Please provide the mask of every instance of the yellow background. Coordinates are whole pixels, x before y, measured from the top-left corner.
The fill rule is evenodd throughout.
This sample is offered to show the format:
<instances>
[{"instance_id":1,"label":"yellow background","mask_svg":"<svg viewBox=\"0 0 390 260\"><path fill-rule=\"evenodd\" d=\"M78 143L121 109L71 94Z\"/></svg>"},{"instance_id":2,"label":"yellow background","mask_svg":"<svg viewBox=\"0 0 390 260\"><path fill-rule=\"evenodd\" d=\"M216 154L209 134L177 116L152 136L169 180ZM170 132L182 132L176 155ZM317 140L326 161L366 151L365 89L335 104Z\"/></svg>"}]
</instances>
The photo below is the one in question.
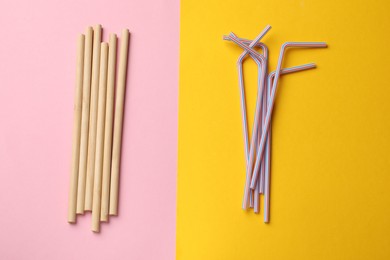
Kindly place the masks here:
<instances>
[{"instance_id":1,"label":"yellow background","mask_svg":"<svg viewBox=\"0 0 390 260\"><path fill-rule=\"evenodd\" d=\"M286 1L223 1L182 0L181 5L181 39L179 109L179 141L177 239L177 259L390 259L390 24L390 1ZM273 27L263 40L270 48L270 69L274 71L281 44L286 41L326 41L330 46L326 49L296 49L288 51L283 68L313 62L318 65L318 69L282 76L280 83L273 117L271 191L271 224L263 224L263 203L259 215L241 210L245 171L245 166L236 61L242 50L231 42L222 41L222 36L232 31L241 37L253 39L268 23ZM253 118L256 92L256 66L249 59L245 64L249 112L249 118Z\"/></svg>"}]
</instances>

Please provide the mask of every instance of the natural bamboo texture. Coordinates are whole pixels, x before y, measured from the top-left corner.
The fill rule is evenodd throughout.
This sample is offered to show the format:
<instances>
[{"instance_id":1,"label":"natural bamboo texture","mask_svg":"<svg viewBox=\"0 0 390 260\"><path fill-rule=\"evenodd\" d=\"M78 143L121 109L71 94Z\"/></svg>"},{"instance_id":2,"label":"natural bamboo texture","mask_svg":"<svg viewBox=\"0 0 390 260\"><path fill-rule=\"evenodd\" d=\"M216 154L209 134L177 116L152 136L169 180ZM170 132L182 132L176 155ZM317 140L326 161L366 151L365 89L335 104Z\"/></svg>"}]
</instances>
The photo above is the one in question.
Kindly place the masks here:
<instances>
[{"instance_id":1,"label":"natural bamboo texture","mask_svg":"<svg viewBox=\"0 0 390 260\"><path fill-rule=\"evenodd\" d=\"M113 122L114 104L115 79L117 40L116 34L110 34L109 45L108 68L106 99L105 128L104 133L104 144L103 163L102 186L101 211L100 220L104 222L108 221L109 209L110 176L111 172L111 159Z\"/></svg>"},{"instance_id":2,"label":"natural bamboo texture","mask_svg":"<svg viewBox=\"0 0 390 260\"><path fill-rule=\"evenodd\" d=\"M126 28L122 32L120 43L121 42L119 62L119 66L115 105L114 126L112 157L111 175L110 192L109 215L117 215L118 213L119 178L120 164L121 151L122 133L123 121L124 103L126 82L127 66L128 53L129 37L129 32Z\"/></svg>"},{"instance_id":3,"label":"natural bamboo texture","mask_svg":"<svg viewBox=\"0 0 390 260\"><path fill-rule=\"evenodd\" d=\"M92 64L92 72L91 91L90 106L89 129L88 148L87 165L86 180L85 203L85 210L88 211L92 210L92 209L94 178L95 157L96 149L97 120L98 106L98 97L100 61L101 35L102 29L101 25L96 25L94 28L93 49Z\"/></svg>"},{"instance_id":4,"label":"natural bamboo texture","mask_svg":"<svg viewBox=\"0 0 390 260\"><path fill-rule=\"evenodd\" d=\"M74 118L72 150L72 157L71 172L69 193L68 210L68 223L75 223L76 221L77 190L79 164L80 148L81 123L82 109L83 76L84 54L85 36L82 34L78 37L77 46L76 79L74 111Z\"/></svg>"},{"instance_id":5,"label":"natural bamboo texture","mask_svg":"<svg viewBox=\"0 0 390 260\"><path fill-rule=\"evenodd\" d=\"M78 177L77 200L77 208L76 213L80 214L84 214L85 196L86 170L87 164L88 135L89 131L89 121L90 99L91 70L92 55L92 51L93 31L92 27L88 27L86 31L85 38L84 56L83 75L83 84L82 107L81 126L80 149L79 168Z\"/></svg>"},{"instance_id":6,"label":"natural bamboo texture","mask_svg":"<svg viewBox=\"0 0 390 260\"><path fill-rule=\"evenodd\" d=\"M96 142L96 156L94 172L93 204L92 211L92 225L91 229L95 232L99 232L100 230L101 195L102 185L102 171L103 163L104 141L105 119L106 92L107 86L107 73L108 51L108 43L102 43L100 57L101 57L100 68L99 88L98 99L97 129Z\"/></svg>"}]
</instances>

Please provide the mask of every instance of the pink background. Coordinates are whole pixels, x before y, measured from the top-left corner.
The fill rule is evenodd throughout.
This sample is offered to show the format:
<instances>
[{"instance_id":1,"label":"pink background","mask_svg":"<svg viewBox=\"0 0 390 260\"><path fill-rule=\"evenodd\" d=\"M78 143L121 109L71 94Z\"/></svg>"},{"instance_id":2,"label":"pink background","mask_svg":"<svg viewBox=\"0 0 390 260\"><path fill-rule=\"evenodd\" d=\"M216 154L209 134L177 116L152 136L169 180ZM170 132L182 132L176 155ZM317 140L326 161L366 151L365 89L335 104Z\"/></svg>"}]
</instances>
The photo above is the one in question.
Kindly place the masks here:
<instances>
[{"instance_id":1,"label":"pink background","mask_svg":"<svg viewBox=\"0 0 390 260\"><path fill-rule=\"evenodd\" d=\"M48 0L30 1L1 0L0 9L0 148L0 259L175 259L176 182L177 142L177 106L179 23L179 0L175 0L59 1ZM109 32L119 33L126 27L131 33L122 158L119 216L111 219L109 224L103 224L101 234L95 234L90 231L91 214L80 216L76 225L67 224L67 205L71 152L77 35L85 31L86 26L99 23L103 26L103 38L107 42Z\"/></svg>"}]
</instances>

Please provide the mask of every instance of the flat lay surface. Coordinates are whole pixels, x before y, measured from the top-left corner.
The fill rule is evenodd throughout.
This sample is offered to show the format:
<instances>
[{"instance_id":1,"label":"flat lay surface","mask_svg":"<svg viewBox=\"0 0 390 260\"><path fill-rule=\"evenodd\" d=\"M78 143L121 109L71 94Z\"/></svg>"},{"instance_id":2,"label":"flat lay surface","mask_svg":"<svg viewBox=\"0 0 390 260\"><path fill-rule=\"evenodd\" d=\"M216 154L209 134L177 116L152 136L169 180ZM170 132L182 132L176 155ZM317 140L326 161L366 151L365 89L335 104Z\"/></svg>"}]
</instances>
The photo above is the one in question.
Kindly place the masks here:
<instances>
[{"instance_id":1,"label":"flat lay surface","mask_svg":"<svg viewBox=\"0 0 390 260\"><path fill-rule=\"evenodd\" d=\"M390 79L389 18L390 3L384 0L370 2L359 0L354 2L293 0L265 1L126 0L103 1L0 0L0 170L0 259L115 259L156 260L317 259L390 259L390 196L389 192L390 176ZM102 24L102 40L107 43L110 33L117 33L119 48L122 30L127 28L130 32L119 189L119 214L100 226L101 233L91 233L91 212L78 216L76 225L67 223L69 182L71 165L76 73L76 50L78 37L86 28ZM273 26L262 40L270 49L269 72L275 70L281 44L288 41L307 41L326 42L329 47L322 49L291 49L286 52L283 69L315 62L317 68L281 76L272 117L270 223L263 222L264 202L261 195L260 214L242 210L242 202L246 167L236 61L243 50L234 43L222 39L232 31L239 37L252 40L268 25ZM250 134L253 121L257 87L257 66L249 57L244 63L244 73Z\"/></svg>"}]
</instances>

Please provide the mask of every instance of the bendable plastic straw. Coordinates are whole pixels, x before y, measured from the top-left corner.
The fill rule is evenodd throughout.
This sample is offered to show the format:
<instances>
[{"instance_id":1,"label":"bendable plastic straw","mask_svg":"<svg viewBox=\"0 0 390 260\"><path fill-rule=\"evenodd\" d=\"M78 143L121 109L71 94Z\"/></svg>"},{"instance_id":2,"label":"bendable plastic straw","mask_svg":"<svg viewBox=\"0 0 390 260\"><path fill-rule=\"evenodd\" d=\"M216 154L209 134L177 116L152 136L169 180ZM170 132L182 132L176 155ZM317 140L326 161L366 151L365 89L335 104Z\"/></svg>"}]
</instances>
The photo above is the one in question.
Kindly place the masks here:
<instances>
[{"instance_id":1,"label":"bendable plastic straw","mask_svg":"<svg viewBox=\"0 0 390 260\"><path fill-rule=\"evenodd\" d=\"M247 165L246 179L243 203L243 208L246 209L248 205L248 200L250 200L250 206L254 205L254 209L257 214L259 207L259 193L264 193L264 222L269 222L270 172L270 141L271 143L270 124L271 118L280 75L309 69L315 68L315 64L308 64L285 69L281 68L286 49L290 47L311 48L320 48L327 47L327 44L323 42L288 42L282 45L280 52L276 71L268 75L267 80L265 78L268 58L253 49L253 47L261 47L266 45L238 37L232 32L228 37L224 36L224 40L230 40L234 42L245 50L242 56L242 59L248 54L253 58L258 65L259 74L258 79L258 95L256 105L254 124L250 146L248 147L249 140L247 128L246 107L242 68L242 61L239 59L237 63L239 71L239 80L241 96L241 103L243 118L244 134L245 150ZM254 202L250 195L253 191L253 189L255 193ZM255 160L253 158L256 152ZM263 47L263 54L265 52Z\"/></svg>"},{"instance_id":2,"label":"bendable plastic straw","mask_svg":"<svg viewBox=\"0 0 390 260\"><path fill-rule=\"evenodd\" d=\"M264 222L267 223L269 222L270 194L270 169L265 169L264 186ZM315 68L317 66L313 63L309 63L311 64L307 64L299 66L289 68L281 70L281 75L288 74L301 71ZM268 77L267 86L267 92L268 100L270 100L271 96L271 89L274 77L275 77L275 71L271 73L270 73ZM265 155L266 159L265 159L267 163L265 164L265 168L270 167L269 156L267 159L267 154L271 154L269 150ZM267 136L267 145L266 149L270 149L270 140L271 142L270 135L270 130Z\"/></svg>"},{"instance_id":3,"label":"bendable plastic straw","mask_svg":"<svg viewBox=\"0 0 390 260\"><path fill-rule=\"evenodd\" d=\"M250 193L249 191L250 181L252 173L255 148L257 140L256 135L256 131L258 128L259 120L259 116L261 108L261 104L263 93L264 82L266 73L266 68L267 64L264 56L256 52L255 52L256 62L260 62L261 66L261 72L260 77L258 80L258 92L256 105L254 121L254 125L252 131L252 136L251 143L249 149L249 159L247 165L247 170L245 186L244 193L243 206L242 204L243 209L247 209L249 200ZM248 48L252 51L252 49L239 41L233 32L229 36L231 40L238 44L238 45L242 45Z\"/></svg>"},{"instance_id":4,"label":"bendable plastic straw","mask_svg":"<svg viewBox=\"0 0 390 260\"><path fill-rule=\"evenodd\" d=\"M243 130L243 134L245 149L245 157L246 163L248 166L249 156L249 151L250 149L248 143L249 143L248 128L247 116L245 95L245 91L243 75L243 60L248 56L248 51L244 51L240 56L237 61L237 67L239 79L239 85L241 100L241 107ZM262 47L264 54L268 56L268 51L267 47L263 44L258 43L265 35L271 28L268 24L263 30L253 41L248 43L250 47L257 46ZM258 82L260 82L260 78L262 66L260 61L251 55L257 64L258 68ZM249 207L253 207L254 205L253 193L249 193ZM247 206L247 201L244 195L243 207L246 208ZM224 36L223 40L230 40L229 37ZM252 138L257 130L255 129L252 134ZM258 84L258 91L261 91L260 86ZM251 178L248 175L247 178Z\"/></svg>"},{"instance_id":5,"label":"bendable plastic straw","mask_svg":"<svg viewBox=\"0 0 390 260\"><path fill-rule=\"evenodd\" d=\"M241 102L242 123L243 125L243 134L245 149L245 159L248 164L249 154L249 142L248 129L247 116L246 107L245 92L243 74L243 60L248 56L249 52L245 50L244 51L240 56L237 61L237 66L239 78L239 83ZM248 43L250 47L259 46L259 42L266 34L271 28L272 27L268 25L254 40ZM223 39L226 40L230 40L229 36L224 36ZM262 43L260 46L264 46Z\"/></svg>"},{"instance_id":6,"label":"bendable plastic straw","mask_svg":"<svg viewBox=\"0 0 390 260\"><path fill-rule=\"evenodd\" d=\"M261 135L262 127L262 126L264 123L266 112L266 106L268 101L267 92L268 89L267 82L265 82L264 92L263 97L262 104L261 123L261 129L258 130L259 137L258 140L257 147L259 144ZM270 168L265 165L269 161L265 160L265 155L261 163L260 172L260 178L258 181L258 185L256 185L256 188L260 194L263 194L264 192L264 181L265 169L268 168Z\"/></svg>"},{"instance_id":7,"label":"bendable plastic straw","mask_svg":"<svg viewBox=\"0 0 390 260\"><path fill-rule=\"evenodd\" d=\"M262 135L260 140L260 144L257 150L257 155L254 169L251 182L251 189L255 189L256 180L258 176L258 172L257 172L261 162L264 150L266 138L269 128L276 93L281 70L281 68L284 56L285 50L290 47L317 48L322 48L327 47L327 44L323 42L287 42L282 45L280 52L277 68L275 74L275 78L272 86L272 90L268 105L266 117L264 127L263 125ZM250 49L254 53L258 53L244 45L245 49Z\"/></svg>"},{"instance_id":8,"label":"bendable plastic straw","mask_svg":"<svg viewBox=\"0 0 390 260\"><path fill-rule=\"evenodd\" d=\"M260 163L262 159L265 145L266 137L271 118L272 111L279 78L281 70L281 67L284 55L286 49L290 47L320 48L327 47L326 43L322 42L287 42L282 45L279 57L277 69L275 75L275 79L273 84L271 96L270 101L267 108L267 112L265 120L265 125L263 126L262 133L259 146L257 150L257 154L255 164L253 171L253 176L251 173L247 173L247 175L252 175L250 186L251 189L255 189ZM233 41L241 47L260 59L264 57L245 44L241 43L232 32L229 36ZM248 170L252 171L252 167L247 167Z\"/></svg>"},{"instance_id":9,"label":"bendable plastic straw","mask_svg":"<svg viewBox=\"0 0 390 260\"><path fill-rule=\"evenodd\" d=\"M265 164L270 163L270 148L267 148L268 144L266 144L266 154L263 159L261 163L261 172L266 172L264 171L270 170L270 166ZM261 43L256 44L256 47L261 47L263 50L264 56L267 60L267 56L269 55L266 56L265 50L267 50L267 54L268 53L268 49L265 44ZM247 45L250 45L252 42L253 41L243 38L239 38L240 41ZM265 108L263 110L262 117L262 121L264 121L265 117L266 105ZM261 129L257 131L259 136L258 137L259 142L257 143L260 143L261 131ZM223 36L223 39L231 41L232 40L228 37L230 36ZM264 193L263 192L264 185L261 185L262 189L259 190L260 193ZM267 104L266 100L267 98L263 99L263 103ZM261 175L264 176L264 174ZM264 168L263 166L264 163ZM266 159L267 157L267 161Z\"/></svg>"}]
</instances>

